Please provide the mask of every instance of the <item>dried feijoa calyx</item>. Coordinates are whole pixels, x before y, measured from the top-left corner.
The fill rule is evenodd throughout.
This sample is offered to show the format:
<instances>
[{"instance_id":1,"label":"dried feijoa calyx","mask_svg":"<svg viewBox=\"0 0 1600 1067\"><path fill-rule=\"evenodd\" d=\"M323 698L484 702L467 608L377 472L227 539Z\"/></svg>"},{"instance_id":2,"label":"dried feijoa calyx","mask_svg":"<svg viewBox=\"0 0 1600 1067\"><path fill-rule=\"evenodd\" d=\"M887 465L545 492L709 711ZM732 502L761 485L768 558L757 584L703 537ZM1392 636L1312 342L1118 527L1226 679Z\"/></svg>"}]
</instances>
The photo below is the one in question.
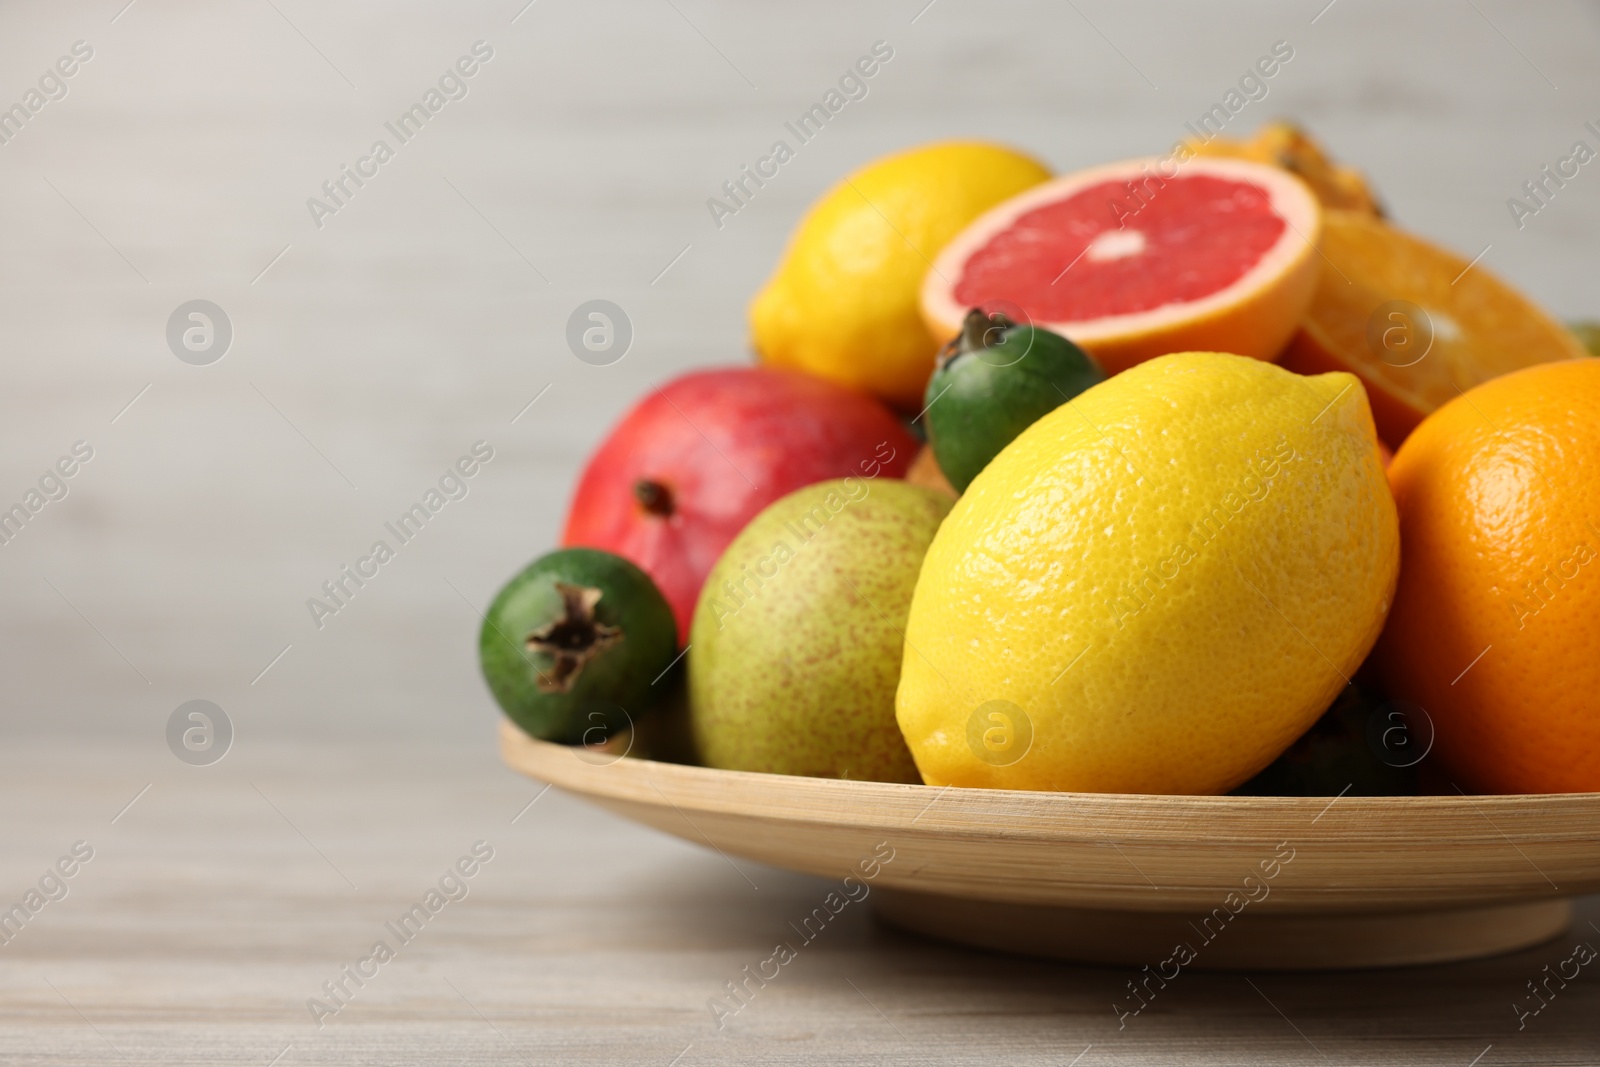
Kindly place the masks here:
<instances>
[{"instance_id":1,"label":"dried feijoa calyx","mask_svg":"<svg viewBox=\"0 0 1600 1067\"><path fill-rule=\"evenodd\" d=\"M1087 353L1065 338L1047 330L1015 323L1002 313L973 308L967 315L961 332L942 349L925 394L927 436L935 457L948 482L959 492L1014 438L1045 414L1106 378L1104 372Z\"/></svg>"},{"instance_id":2,"label":"dried feijoa calyx","mask_svg":"<svg viewBox=\"0 0 1600 1067\"><path fill-rule=\"evenodd\" d=\"M570 744L596 744L628 726L669 695L671 679L662 677L677 657L677 635L671 609L651 579L635 565L617 555L596 549L572 548L550 552L531 563L501 589L488 610L479 637L480 665L492 694L510 719L533 737Z\"/></svg>"}]
</instances>

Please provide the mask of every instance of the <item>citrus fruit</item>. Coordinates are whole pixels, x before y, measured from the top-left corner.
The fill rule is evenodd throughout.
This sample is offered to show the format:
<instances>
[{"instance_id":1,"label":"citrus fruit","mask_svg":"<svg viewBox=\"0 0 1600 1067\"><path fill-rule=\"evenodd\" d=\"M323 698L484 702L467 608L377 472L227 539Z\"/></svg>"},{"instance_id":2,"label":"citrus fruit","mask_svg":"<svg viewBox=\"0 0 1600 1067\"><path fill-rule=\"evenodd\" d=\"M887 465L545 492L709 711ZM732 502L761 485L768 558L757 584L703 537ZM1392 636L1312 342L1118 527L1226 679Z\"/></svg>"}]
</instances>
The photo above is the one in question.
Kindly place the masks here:
<instances>
[{"instance_id":1,"label":"citrus fruit","mask_svg":"<svg viewBox=\"0 0 1600 1067\"><path fill-rule=\"evenodd\" d=\"M974 308L965 319L962 332L942 349L935 372L929 381L924 406L929 445L950 485L958 494L1010 441L1040 417L1105 378L1104 373L1082 350L1061 336L1042 329L1016 324L998 313L990 315Z\"/></svg>"},{"instance_id":2,"label":"citrus fruit","mask_svg":"<svg viewBox=\"0 0 1600 1067\"><path fill-rule=\"evenodd\" d=\"M797 368L873 394L906 411L917 412L939 346L948 336L930 334L918 311L918 287L932 257L973 218L995 204L1050 177L1040 162L1002 146L976 142L947 142L923 146L880 159L852 173L814 204L794 233L776 272L750 305L753 345L761 361L774 366Z\"/></svg>"},{"instance_id":3,"label":"citrus fruit","mask_svg":"<svg viewBox=\"0 0 1600 1067\"><path fill-rule=\"evenodd\" d=\"M1018 195L982 215L946 246L922 281L922 309L933 332L954 335L969 307L982 306L1061 334L1086 350L1111 374L1158 355L1187 350L1221 350L1266 360L1274 359L1291 336L1311 297L1318 271L1315 249L1322 211L1308 187L1279 168L1245 161L1197 158L1179 166L1171 160L1134 160L1077 172Z\"/></svg>"},{"instance_id":4,"label":"citrus fruit","mask_svg":"<svg viewBox=\"0 0 1600 1067\"><path fill-rule=\"evenodd\" d=\"M1462 789L1510 793L1600 790L1600 720L1595 697L1600 691L1600 422L1600 362L1587 358L1527 368L1482 384L1446 404L1421 423L1394 456L1390 475L1399 512L1405 561L1391 617L1374 658L1392 696L1420 705L1435 726L1435 753Z\"/></svg>"},{"instance_id":5,"label":"citrus fruit","mask_svg":"<svg viewBox=\"0 0 1600 1067\"><path fill-rule=\"evenodd\" d=\"M950 484L940 468L932 449L924 445L917 453L903 479L910 484L934 490L952 499L959 495Z\"/></svg>"},{"instance_id":6,"label":"citrus fruit","mask_svg":"<svg viewBox=\"0 0 1600 1067\"><path fill-rule=\"evenodd\" d=\"M576 488L562 536L562 545L594 547L617 553L646 570L672 606L680 635L688 634L695 603L706 574L738 531L766 505L798 487L843 475L900 477L911 463L917 444L890 410L871 397L805 374L764 368L738 367L688 373L653 390L619 421L589 459Z\"/></svg>"},{"instance_id":7,"label":"citrus fruit","mask_svg":"<svg viewBox=\"0 0 1600 1067\"><path fill-rule=\"evenodd\" d=\"M1384 214L1375 194L1359 171L1336 163L1326 154L1318 142L1293 123L1277 119L1264 125L1248 140L1217 136L1208 139L1190 138L1183 143L1188 150L1198 155L1247 159L1280 167L1297 175L1309 185L1325 208L1353 210L1376 216Z\"/></svg>"},{"instance_id":8,"label":"citrus fruit","mask_svg":"<svg viewBox=\"0 0 1600 1067\"><path fill-rule=\"evenodd\" d=\"M1084 392L1030 426L975 478L939 529L924 561L908 617L896 716L924 779L932 785L1203 795L1226 792L1264 768L1316 721L1364 658L1382 626L1399 563L1397 524L1363 391L1349 374L1303 378L1261 361L1216 353L1182 353L1148 361Z\"/></svg>"},{"instance_id":9,"label":"citrus fruit","mask_svg":"<svg viewBox=\"0 0 1600 1067\"><path fill-rule=\"evenodd\" d=\"M669 694L671 685L652 686L673 662L678 648L672 611L649 577L629 561L607 552L577 547L548 553L527 566L499 591L485 616L479 638L480 665L488 686L507 716L534 737L572 744L593 744L630 725Z\"/></svg>"},{"instance_id":10,"label":"citrus fruit","mask_svg":"<svg viewBox=\"0 0 1600 1067\"><path fill-rule=\"evenodd\" d=\"M1370 216L1347 212L1326 213L1321 248L1326 260L1309 312L1280 363L1305 375L1341 369L1359 375L1368 391L1380 437L1395 448L1426 414L1481 382L1531 364L1580 357L1585 350L1567 329L1484 268Z\"/></svg>"}]
</instances>

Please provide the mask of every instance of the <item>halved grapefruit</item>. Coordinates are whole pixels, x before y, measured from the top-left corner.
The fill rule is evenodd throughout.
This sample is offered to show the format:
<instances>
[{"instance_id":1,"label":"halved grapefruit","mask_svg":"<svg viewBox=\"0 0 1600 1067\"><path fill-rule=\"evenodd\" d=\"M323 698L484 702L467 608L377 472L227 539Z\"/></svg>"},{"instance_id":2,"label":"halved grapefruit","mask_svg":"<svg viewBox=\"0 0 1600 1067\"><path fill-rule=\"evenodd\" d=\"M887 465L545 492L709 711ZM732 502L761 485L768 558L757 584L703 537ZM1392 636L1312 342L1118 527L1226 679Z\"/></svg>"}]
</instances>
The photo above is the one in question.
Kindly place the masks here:
<instances>
[{"instance_id":1,"label":"halved grapefruit","mask_svg":"<svg viewBox=\"0 0 1600 1067\"><path fill-rule=\"evenodd\" d=\"M1358 375L1368 393L1378 435L1395 449L1425 415L1479 383L1531 364L1582 357L1587 352L1574 334L1476 261L1469 261L1364 213L1328 210L1321 244L1327 263L1302 327L1281 359L1284 367L1306 375L1341 369Z\"/></svg>"},{"instance_id":2,"label":"halved grapefruit","mask_svg":"<svg viewBox=\"0 0 1600 1067\"><path fill-rule=\"evenodd\" d=\"M979 217L942 250L924 279L921 295L923 315L937 337L956 335L967 309L1002 310L1070 338L1113 373L1150 358L1177 351L1224 351L1266 360L1277 358L1307 308L1319 275L1316 249L1323 212L1313 193L1300 179L1276 167L1241 160L1149 158L1092 168L1051 181L1009 199Z\"/></svg>"}]
</instances>

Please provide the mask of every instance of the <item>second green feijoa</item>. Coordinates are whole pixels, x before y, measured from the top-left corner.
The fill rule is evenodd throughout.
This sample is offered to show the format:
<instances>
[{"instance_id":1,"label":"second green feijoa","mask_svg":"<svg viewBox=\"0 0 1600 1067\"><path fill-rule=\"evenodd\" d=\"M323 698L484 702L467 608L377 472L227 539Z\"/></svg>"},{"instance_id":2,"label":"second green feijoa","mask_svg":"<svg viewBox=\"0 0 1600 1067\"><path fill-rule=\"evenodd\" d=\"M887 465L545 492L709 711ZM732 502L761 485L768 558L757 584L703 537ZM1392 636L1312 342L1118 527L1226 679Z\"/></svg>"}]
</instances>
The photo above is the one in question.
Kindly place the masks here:
<instances>
[{"instance_id":1,"label":"second green feijoa","mask_svg":"<svg viewBox=\"0 0 1600 1067\"><path fill-rule=\"evenodd\" d=\"M1567 321L1567 327L1579 340L1591 356L1600 355L1600 321L1592 320Z\"/></svg>"},{"instance_id":2,"label":"second green feijoa","mask_svg":"<svg viewBox=\"0 0 1600 1067\"><path fill-rule=\"evenodd\" d=\"M612 553L586 548L569 548L548 553L531 563L500 590L487 612L479 637L480 665L491 692L510 719L533 737L570 744L593 744L620 730L668 695L671 687L662 676L677 656L677 636L671 609L651 579L635 565Z\"/></svg>"},{"instance_id":3,"label":"second green feijoa","mask_svg":"<svg viewBox=\"0 0 1600 1067\"><path fill-rule=\"evenodd\" d=\"M959 493L1000 451L1033 422L1091 386L1105 380L1105 374L1089 355L1062 336L1036 327L1016 324L1003 314L974 308L966 315L961 333L943 347L925 394L927 436L940 470Z\"/></svg>"}]
</instances>

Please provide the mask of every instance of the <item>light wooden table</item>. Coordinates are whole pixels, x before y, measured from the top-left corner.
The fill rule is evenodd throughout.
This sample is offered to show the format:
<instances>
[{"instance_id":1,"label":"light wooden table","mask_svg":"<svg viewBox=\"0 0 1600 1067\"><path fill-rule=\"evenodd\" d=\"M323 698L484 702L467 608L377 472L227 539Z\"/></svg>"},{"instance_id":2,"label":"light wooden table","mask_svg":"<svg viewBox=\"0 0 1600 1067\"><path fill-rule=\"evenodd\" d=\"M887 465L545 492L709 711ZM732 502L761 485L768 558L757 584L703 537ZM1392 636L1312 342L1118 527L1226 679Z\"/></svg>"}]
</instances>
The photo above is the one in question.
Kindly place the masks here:
<instances>
[{"instance_id":1,"label":"light wooden table","mask_svg":"<svg viewBox=\"0 0 1600 1067\"><path fill-rule=\"evenodd\" d=\"M488 743L469 747L242 747L211 767L181 767L166 751L32 746L0 756L0 810L6 818L0 902L10 902L78 839L95 855L0 953L0 1062L20 1064L270 1064L487 1064L912 1064L1401 1063L1590 1064L1600 1055L1600 983L1591 964L1520 1031L1512 1007L1583 939L1600 947L1600 900L1585 901L1573 937L1508 957L1456 966L1336 975L1184 973L1123 1030L1114 1011L1135 969L1076 967L965 951L895 933L852 904L720 1030L706 1004L786 938L831 888L826 881L762 867L633 826L499 768ZM389 929L479 840L493 855L405 945ZM397 951L338 1013L317 1024L306 1003L365 956L380 937Z\"/></svg>"},{"instance_id":2,"label":"light wooden table","mask_svg":"<svg viewBox=\"0 0 1600 1067\"><path fill-rule=\"evenodd\" d=\"M477 610L506 576L553 543L578 463L632 398L682 369L744 359L743 307L807 202L864 159L936 137L983 136L1026 146L1059 169L1163 150L1279 39L1296 55L1236 125L1292 113L1369 171L1397 216L1539 295L1560 315L1593 314L1600 177L1586 170L1518 231L1504 201L1581 136L1600 92L1600 18L1581 2L1234 0L1204 5L883 0L778 6L703 0L312 4L309 0L111 0L66 4L0 5L0 106L10 106L80 40L94 53L0 151L0 506L10 507L77 440L96 456L0 555L0 902L17 899L78 839L96 856L0 955L0 1056L18 1064L63 1063L670 1063L1097 1062L1594 1062L1600 1045L1595 975L1586 972L1520 1034L1510 1007L1560 947L1463 967L1336 977L1191 976L1121 1033L1109 1008L1128 976L954 951L889 933L852 910L724 1031L713 1031L704 1002L816 901L818 881L746 867L548 795L512 823L536 790L495 764L492 714L472 662ZM478 439L496 447L495 461L345 609L317 629L305 602ZM470 887L319 1032L305 1004L480 837L497 851ZM719 230L704 204L879 39L896 51L869 89ZM319 228L306 204L478 40L495 50L467 87ZM219 703L236 727L234 751L212 768L179 764L162 737L173 708L196 697ZM568 315L594 297L622 304L637 334L627 358L607 368L579 363L563 341ZM207 367L179 362L164 335L172 311L193 298L219 303L235 327L228 355Z\"/></svg>"}]
</instances>

